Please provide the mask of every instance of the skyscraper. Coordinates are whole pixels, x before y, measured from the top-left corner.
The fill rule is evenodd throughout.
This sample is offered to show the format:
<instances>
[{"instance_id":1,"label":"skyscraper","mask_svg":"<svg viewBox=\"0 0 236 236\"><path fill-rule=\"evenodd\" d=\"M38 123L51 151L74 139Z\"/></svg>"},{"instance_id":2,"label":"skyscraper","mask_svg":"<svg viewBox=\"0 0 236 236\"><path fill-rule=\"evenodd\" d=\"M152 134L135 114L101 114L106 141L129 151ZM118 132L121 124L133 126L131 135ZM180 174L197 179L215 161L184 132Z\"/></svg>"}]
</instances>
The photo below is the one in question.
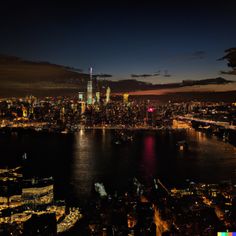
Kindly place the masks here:
<instances>
[{"instance_id":1,"label":"skyscraper","mask_svg":"<svg viewBox=\"0 0 236 236\"><path fill-rule=\"evenodd\" d=\"M84 114L85 110L86 110L86 106L85 102L81 102L80 105L80 114Z\"/></svg>"},{"instance_id":2,"label":"skyscraper","mask_svg":"<svg viewBox=\"0 0 236 236\"><path fill-rule=\"evenodd\" d=\"M90 80L88 81L87 88L87 104L90 105L93 103L93 98L92 94L93 96L92 91L92 66L90 69Z\"/></svg>"},{"instance_id":3,"label":"skyscraper","mask_svg":"<svg viewBox=\"0 0 236 236\"><path fill-rule=\"evenodd\" d=\"M110 87L107 87L106 92L106 104L110 102L110 95L111 91Z\"/></svg>"},{"instance_id":4,"label":"skyscraper","mask_svg":"<svg viewBox=\"0 0 236 236\"><path fill-rule=\"evenodd\" d=\"M82 92L78 92L78 99L79 103L80 101L84 101L84 93Z\"/></svg>"},{"instance_id":5,"label":"skyscraper","mask_svg":"<svg viewBox=\"0 0 236 236\"><path fill-rule=\"evenodd\" d=\"M126 104L128 103L129 94L125 93L124 95L123 93L123 103Z\"/></svg>"},{"instance_id":6,"label":"skyscraper","mask_svg":"<svg viewBox=\"0 0 236 236\"><path fill-rule=\"evenodd\" d=\"M28 116L28 112L26 107L22 107L22 116L25 118L29 117Z\"/></svg>"},{"instance_id":7,"label":"skyscraper","mask_svg":"<svg viewBox=\"0 0 236 236\"><path fill-rule=\"evenodd\" d=\"M100 92L96 92L96 103L100 103Z\"/></svg>"}]
</instances>

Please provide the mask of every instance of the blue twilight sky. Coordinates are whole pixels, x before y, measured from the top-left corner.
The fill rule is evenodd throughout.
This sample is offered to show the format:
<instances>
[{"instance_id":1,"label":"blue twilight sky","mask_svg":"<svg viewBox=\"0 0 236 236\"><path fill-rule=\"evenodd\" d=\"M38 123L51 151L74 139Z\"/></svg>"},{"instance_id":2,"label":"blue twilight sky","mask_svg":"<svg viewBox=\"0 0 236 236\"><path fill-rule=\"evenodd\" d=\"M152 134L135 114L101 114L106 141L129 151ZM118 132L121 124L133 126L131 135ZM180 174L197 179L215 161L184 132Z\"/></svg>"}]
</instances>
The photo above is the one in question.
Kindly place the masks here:
<instances>
[{"instance_id":1,"label":"blue twilight sky","mask_svg":"<svg viewBox=\"0 0 236 236\"><path fill-rule=\"evenodd\" d=\"M236 4L232 1L158 1L154 2L146 0L147 1L117 1L103 2L85 1L81 3L74 1L35 1L31 4L23 1L11 2L2 5L0 9L0 53L22 57L26 59L39 60L80 68L87 72L89 67L93 67L95 73L104 73L113 75L113 79L129 79L131 74L151 74L159 72L159 76L142 78L138 79L155 83L166 83L180 81L184 79L201 79L215 77L220 75L219 70L228 70L226 61L218 61L224 54L224 50L236 46ZM234 81L235 76L223 76ZM165 77L164 74L170 74L170 77Z\"/></svg>"}]
</instances>

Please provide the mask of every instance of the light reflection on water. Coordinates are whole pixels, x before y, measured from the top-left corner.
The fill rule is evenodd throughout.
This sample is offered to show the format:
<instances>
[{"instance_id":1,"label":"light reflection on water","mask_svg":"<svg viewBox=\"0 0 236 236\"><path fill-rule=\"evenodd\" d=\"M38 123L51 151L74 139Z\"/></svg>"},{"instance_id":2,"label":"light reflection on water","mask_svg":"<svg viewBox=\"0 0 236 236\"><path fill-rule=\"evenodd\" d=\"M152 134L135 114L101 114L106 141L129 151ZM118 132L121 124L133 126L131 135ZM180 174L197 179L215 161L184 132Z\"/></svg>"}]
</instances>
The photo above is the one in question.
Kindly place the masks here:
<instances>
[{"instance_id":1,"label":"light reflection on water","mask_svg":"<svg viewBox=\"0 0 236 236\"><path fill-rule=\"evenodd\" d=\"M135 176L142 181L149 182L155 177L159 177L164 182L170 185L180 185L187 179L191 179L197 182L200 181L216 183L222 180L232 179L236 183L236 147L218 140L216 137L210 137L205 134L196 131L192 129L185 131L150 131L146 132L137 130L134 134L134 142L122 145L115 145L113 142L113 130L102 130L81 130L74 135L42 134L1 135L0 140L0 147L1 153L0 166L5 165L16 166L21 155L25 152L28 154L28 165L27 172L31 175L52 175L55 179L56 190L59 197L74 200L88 197L91 192L94 182L99 181L103 182L108 190L113 191L117 189L122 190L127 189L129 179ZM182 140L186 140L189 145L189 151L180 152L175 144Z\"/></svg>"},{"instance_id":2,"label":"light reflection on water","mask_svg":"<svg viewBox=\"0 0 236 236\"><path fill-rule=\"evenodd\" d=\"M143 147L143 153L142 164L145 172L144 177L146 176L151 177L156 175L156 165L158 157L158 153L156 153L155 148L155 137L151 135L150 135L146 137L145 138L143 141L144 142Z\"/></svg>"},{"instance_id":3,"label":"light reflection on water","mask_svg":"<svg viewBox=\"0 0 236 236\"><path fill-rule=\"evenodd\" d=\"M82 192L80 191L86 192L84 191L88 192L88 186L91 186L93 180L92 176L95 171L94 168L94 163L93 158L94 160L93 139L90 138L93 137L94 133L92 133L88 135L85 130L81 130L76 134L74 148L73 153L72 170L71 168L72 183L76 184L75 188L78 195Z\"/></svg>"},{"instance_id":4,"label":"light reflection on water","mask_svg":"<svg viewBox=\"0 0 236 236\"><path fill-rule=\"evenodd\" d=\"M115 145L112 141L112 130L105 130L81 131L75 135L75 141L73 155L71 182L73 183L78 195L90 193L94 182L101 181L111 190L127 187L128 180L134 176L144 181L149 181L154 177L158 176L168 183L173 184L182 184L185 179L192 179L195 181L217 182L221 180L229 179L236 180L235 172L236 168L236 162L235 147L227 143L218 140L214 137L208 138L206 134L190 129L187 131L178 131L165 133L155 132L136 132L134 143L122 145ZM189 145L189 151L185 152L180 152L176 147L176 142L185 139Z\"/></svg>"}]
</instances>

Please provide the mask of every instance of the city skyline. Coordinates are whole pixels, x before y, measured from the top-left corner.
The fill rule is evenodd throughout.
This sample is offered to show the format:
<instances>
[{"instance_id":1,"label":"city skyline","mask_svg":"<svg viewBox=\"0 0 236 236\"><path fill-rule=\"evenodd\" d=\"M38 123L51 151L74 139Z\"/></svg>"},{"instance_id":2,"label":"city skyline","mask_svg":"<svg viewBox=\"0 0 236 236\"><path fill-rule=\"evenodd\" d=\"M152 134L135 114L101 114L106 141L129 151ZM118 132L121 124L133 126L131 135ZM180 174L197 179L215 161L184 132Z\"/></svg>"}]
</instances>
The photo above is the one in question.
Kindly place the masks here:
<instances>
[{"instance_id":1,"label":"city skyline","mask_svg":"<svg viewBox=\"0 0 236 236\"><path fill-rule=\"evenodd\" d=\"M236 235L236 30L236 2L231 0L223 1L182 0L174 1L129 0L125 1L57 1L9 1L0 4L0 147L1 151L0 168L0 235L25 235L44 236L51 235L106 236L223 235Z\"/></svg>"}]
</instances>

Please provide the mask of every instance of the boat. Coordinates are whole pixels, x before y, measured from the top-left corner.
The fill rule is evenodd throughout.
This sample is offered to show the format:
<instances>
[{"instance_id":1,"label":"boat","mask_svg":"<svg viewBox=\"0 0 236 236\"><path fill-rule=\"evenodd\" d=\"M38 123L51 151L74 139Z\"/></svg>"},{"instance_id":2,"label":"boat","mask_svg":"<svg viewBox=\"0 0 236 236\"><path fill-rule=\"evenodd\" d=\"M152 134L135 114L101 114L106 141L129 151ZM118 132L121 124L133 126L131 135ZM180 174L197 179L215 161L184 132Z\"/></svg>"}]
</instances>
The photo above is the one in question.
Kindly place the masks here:
<instances>
[{"instance_id":1,"label":"boat","mask_svg":"<svg viewBox=\"0 0 236 236\"><path fill-rule=\"evenodd\" d=\"M180 151L184 151L188 149L188 142L187 144L186 140L180 140L182 141L178 141L176 145L177 145L177 146Z\"/></svg>"},{"instance_id":2,"label":"boat","mask_svg":"<svg viewBox=\"0 0 236 236\"><path fill-rule=\"evenodd\" d=\"M68 130L64 130L60 132L63 134L68 134Z\"/></svg>"},{"instance_id":3,"label":"boat","mask_svg":"<svg viewBox=\"0 0 236 236\"><path fill-rule=\"evenodd\" d=\"M101 198L108 196L107 195L107 193L103 184L104 183L100 183L96 182L94 185L95 190L99 195Z\"/></svg>"},{"instance_id":4,"label":"boat","mask_svg":"<svg viewBox=\"0 0 236 236\"><path fill-rule=\"evenodd\" d=\"M117 146L118 145L125 143L129 143L133 141L133 136L131 132L127 130L123 130L123 129L121 130L115 130L114 138L114 142Z\"/></svg>"}]
</instances>

